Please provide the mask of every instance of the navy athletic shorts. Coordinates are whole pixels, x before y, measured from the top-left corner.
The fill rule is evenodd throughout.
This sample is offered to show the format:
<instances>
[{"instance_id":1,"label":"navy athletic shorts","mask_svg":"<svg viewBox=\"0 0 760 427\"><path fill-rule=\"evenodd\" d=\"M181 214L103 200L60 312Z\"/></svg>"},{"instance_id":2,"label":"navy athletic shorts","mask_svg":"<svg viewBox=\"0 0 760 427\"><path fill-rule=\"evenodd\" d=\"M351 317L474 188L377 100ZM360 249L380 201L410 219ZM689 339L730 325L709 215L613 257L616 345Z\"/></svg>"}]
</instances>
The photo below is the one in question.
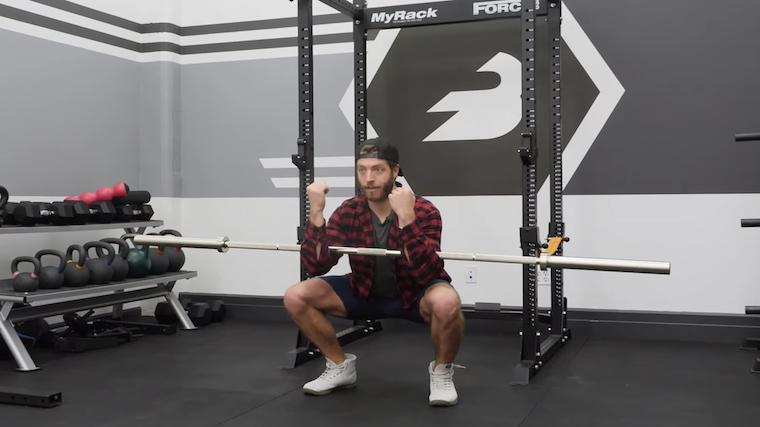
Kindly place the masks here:
<instances>
[{"instance_id":1,"label":"navy athletic shorts","mask_svg":"<svg viewBox=\"0 0 760 427\"><path fill-rule=\"evenodd\" d=\"M333 289L344 304L347 314L347 319L356 320L378 320L392 318L404 319L419 323L426 323L420 314L420 302L426 291L432 286L438 283L449 283L444 280L435 280L423 288L417 301L411 309L405 309L402 298L391 299L374 297L372 301L366 302L352 293L349 276L345 275L339 276L323 276L318 278L326 281Z\"/></svg>"}]
</instances>

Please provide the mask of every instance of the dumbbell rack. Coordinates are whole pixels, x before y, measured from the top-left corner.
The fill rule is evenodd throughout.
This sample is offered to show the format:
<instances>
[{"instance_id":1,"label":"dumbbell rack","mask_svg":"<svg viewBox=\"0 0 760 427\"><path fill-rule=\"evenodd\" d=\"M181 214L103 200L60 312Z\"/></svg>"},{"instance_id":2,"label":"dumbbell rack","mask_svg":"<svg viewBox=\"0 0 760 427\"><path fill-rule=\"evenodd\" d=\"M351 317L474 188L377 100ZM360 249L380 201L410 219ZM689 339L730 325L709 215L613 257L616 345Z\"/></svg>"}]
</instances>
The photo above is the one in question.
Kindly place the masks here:
<instances>
[{"instance_id":1,"label":"dumbbell rack","mask_svg":"<svg viewBox=\"0 0 760 427\"><path fill-rule=\"evenodd\" d=\"M17 371L24 372L39 370L21 341L14 327L14 323L50 317L66 313L112 306L114 319L122 319L122 306L126 303L162 297L173 307L182 325L182 329L191 330L197 329L184 310L173 290L176 281L197 277L197 271L183 271L151 276L138 279L128 279L103 285L89 285L81 287L66 287L51 290L41 289L34 292L17 292L13 290L13 278L0 280L0 332L18 366ZM144 234L147 228L163 226L164 222L160 220L101 223L89 223L84 225L56 226L47 225L29 226L8 225L0 226L0 235L5 234L68 232L119 229L131 234ZM12 310L15 304L27 304L29 305ZM0 403L3 399L4 393L0 393Z\"/></svg>"}]
</instances>

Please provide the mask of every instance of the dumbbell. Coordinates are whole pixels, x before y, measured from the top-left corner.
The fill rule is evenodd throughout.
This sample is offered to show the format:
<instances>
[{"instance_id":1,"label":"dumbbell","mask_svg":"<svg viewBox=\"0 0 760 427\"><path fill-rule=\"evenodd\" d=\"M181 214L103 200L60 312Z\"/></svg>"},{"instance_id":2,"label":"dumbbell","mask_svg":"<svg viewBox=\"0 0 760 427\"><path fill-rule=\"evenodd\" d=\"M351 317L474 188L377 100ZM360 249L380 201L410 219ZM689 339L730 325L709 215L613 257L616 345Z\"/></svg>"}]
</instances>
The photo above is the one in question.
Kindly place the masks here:
<instances>
[{"instance_id":1,"label":"dumbbell","mask_svg":"<svg viewBox=\"0 0 760 427\"><path fill-rule=\"evenodd\" d=\"M50 223L54 225L68 225L74 220L74 210L71 205L61 202L55 202L51 203L22 201L14 209L13 215L17 224L25 226L32 226L44 223Z\"/></svg>"},{"instance_id":2,"label":"dumbbell","mask_svg":"<svg viewBox=\"0 0 760 427\"><path fill-rule=\"evenodd\" d=\"M206 326L212 322L212 315L210 307L207 303L192 303L188 301L182 304L187 313L188 316L192 321L194 325L199 327ZM159 324L176 324L179 320L171 305L167 302L161 302L155 307L154 315Z\"/></svg>"},{"instance_id":3,"label":"dumbbell","mask_svg":"<svg viewBox=\"0 0 760 427\"><path fill-rule=\"evenodd\" d=\"M88 207L86 202L79 200L64 200L64 203L72 205L74 211L75 223L82 225L88 221L100 223L112 223L116 216L116 209L112 202L108 201L95 201Z\"/></svg>"},{"instance_id":4,"label":"dumbbell","mask_svg":"<svg viewBox=\"0 0 760 427\"><path fill-rule=\"evenodd\" d=\"M115 205L115 220L118 222L131 222L134 218L134 212L132 208L128 205Z\"/></svg>"},{"instance_id":5,"label":"dumbbell","mask_svg":"<svg viewBox=\"0 0 760 427\"><path fill-rule=\"evenodd\" d=\"M14 202L8 202L0 211L0 219L3 223L3 225L16 225L14 214L15 209L18 203Z\"/></svg>"},{"instance_id":6,"label":"dumbbell","mask_svg":"<svg viewBox=\"0 0 760 427\"><path fill-rule=\"evenodd\" d=\"M208 304L209 308L211 312L211 322L219 322L223 321L226 315L226 306L223 300L211 300L207 302L199 303L195 303L190 299L185 297L180 300L185 308L187 310L195 304Z\"/></svg>"},{"instance_id":7,"label":"dumbbell","mask_svg":"<svg viewBox=\"0 0 760 427\"><path fill-rule=\"evenodd\" d=\"M120 222L128 222L134 220L146 221L151 219L154 214L153 208L149 205L143 204L137 205L128 204L124 205L120 205L116 206L116 220Z\"/></svg>"},{"instance_id":8,"label":"dumbbell","mask_svg":"<svg viewBox=\"0 0 760 427\"><path fill-rule=\"evenodd\" d=\"M226 306L222 300L213 300L208 303L204 302L194 302L184 298L180 300L183 307L187 312L189 317L196 326L205 326L213 322L219 322L223 321L226 314ZM161 302L156 307L154 314L158 322L162 324L174 324L179 320L168 302Z\"/></svg>"},{"instance_id":9,"label":"dumbbell","mask_svg":"<svg viewBox=\"0 0 760 427\"><path fill-rule=\"evenodd\" d=\"M4 222L5 217L4 212L4 208L7 202L8 202L9 194L6 188L2 186L0 186L0 226L2 226Z\"/></svg>"}]
</instances>

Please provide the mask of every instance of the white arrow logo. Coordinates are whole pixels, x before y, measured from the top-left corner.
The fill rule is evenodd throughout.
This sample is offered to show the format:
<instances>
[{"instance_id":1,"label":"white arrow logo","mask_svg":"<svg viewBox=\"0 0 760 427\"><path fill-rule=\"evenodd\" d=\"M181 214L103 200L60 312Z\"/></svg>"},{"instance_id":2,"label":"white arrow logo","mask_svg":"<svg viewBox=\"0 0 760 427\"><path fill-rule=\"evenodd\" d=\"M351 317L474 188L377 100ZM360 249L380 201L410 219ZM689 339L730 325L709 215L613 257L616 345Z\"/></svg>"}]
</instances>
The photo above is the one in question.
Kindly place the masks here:
<instances>
[{"instance_id":1,"label":"white arrow logo","mask_svg":"<svg viewBox=\"0 0 760 427\"><path fill-rule=\"evenodd\" d=\"M500 137L512 131L521 121L521 94L522 90L521 79L521 64L519 60L503 52L499 52L476 72L493 72L499 74L501 81L499 85L493 89L469 91L455 91L450 93L428 110L428 112L458 112L423 140L427 142L473 140L487 140Z\"/></svg>"}]
</instances>

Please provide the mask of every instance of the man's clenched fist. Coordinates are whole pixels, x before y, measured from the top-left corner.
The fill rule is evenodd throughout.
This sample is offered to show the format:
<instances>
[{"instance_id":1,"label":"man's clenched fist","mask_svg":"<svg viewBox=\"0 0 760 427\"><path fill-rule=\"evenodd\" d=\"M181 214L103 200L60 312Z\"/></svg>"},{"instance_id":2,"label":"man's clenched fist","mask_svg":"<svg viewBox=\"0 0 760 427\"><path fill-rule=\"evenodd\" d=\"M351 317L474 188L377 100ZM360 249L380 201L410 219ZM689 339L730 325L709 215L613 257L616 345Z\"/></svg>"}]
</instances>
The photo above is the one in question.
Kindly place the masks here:
<instances>
[{"instance_id":1,"label":"man's clenched fist","mask_svg":"<svg viewBox=\"0 0 760 427\"><path fill-rule=\"evenodd\" d=\"M326 202L326 194L329 193L329 188L324 181L316 181L306 187L306 190L310 205L310 210L313 212L323 212L325 208Z\"/></svg>"},{"instance_id":2,"label":"man's clenched fist","mask_svg":"<svg viewBox=\"0 0 760 427\"><path fill-rule=\"evenodd\" d=\"M415 221L415 214L414 209L416 197L409 187L395 187L388 197L392 209L396 214L398 218L400 227L402 228Z\"/></svg>"}]
</instances>

